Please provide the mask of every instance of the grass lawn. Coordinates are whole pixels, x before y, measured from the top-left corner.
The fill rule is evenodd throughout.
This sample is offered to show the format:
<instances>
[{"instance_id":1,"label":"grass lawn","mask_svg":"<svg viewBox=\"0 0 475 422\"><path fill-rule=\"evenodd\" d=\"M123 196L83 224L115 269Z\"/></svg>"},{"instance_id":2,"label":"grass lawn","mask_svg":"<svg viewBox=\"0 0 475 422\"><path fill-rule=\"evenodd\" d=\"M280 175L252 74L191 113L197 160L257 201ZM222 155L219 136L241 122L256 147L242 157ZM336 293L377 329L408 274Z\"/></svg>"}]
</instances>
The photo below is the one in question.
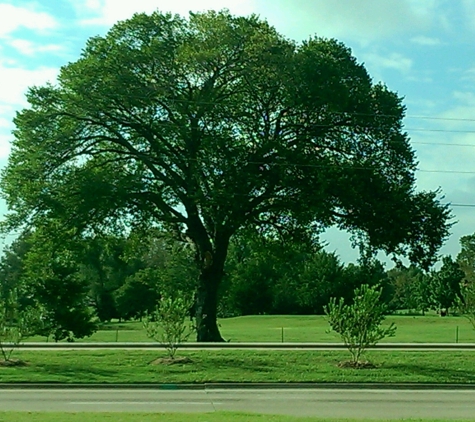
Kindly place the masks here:
<instances>
[{"instance_id":1,"label":"grass lawn","mask_svg":"<svg viewBox=\"0 0 475 422\"><path fill-rule=\"evenodd\" d=\"M284 331L284 341L291 342L336 342L341 341L336 333L326 333L329 327L328 323L323 316L247 316L220 320L222 333L225 338L235 342L259 341L280 342L282 338L282 327ZM475 342L475 331L467 320L462 317L441 317L434 315L425 317L419 316L388 316L387 324L394 322L398 328L395 336L384 341L389 342L437 342L455 342L457 326L458 326L458 342Z\"/></svg>"},{"instance_id":2,"label":"grass lawn","mask_svg":"<svg viewBox=\"0 0 475 422\"><path fill-rule=\"evenodd\" d=\"M73 422L180 422L184 421L195 422L288 422L324 422L324 419L312 418L297 418L285 416L280 416L249 414L230 413L222 412L199 414L151 414L143 413L139 414L117 413L68 413L67 415L60 413L45 413L8 412L4 413L0 413L0 422L64 422L65 420ZM331 422L342 422L345 420L337 419L332 419ZM373 422L384 422L379 420L373 420ZM436 422L426 419L425 422ZM414 422L423 420L413 420Z\"/></svg>"},{"instance_id":3,"label":"grass lawn","mask_svg":"<svg viewBox=\"0 0 475 422\"><path fill-rule=\"evenodd\" d=\"M234 350L181 352L179 356L186 356L192 359L192 363L171 365L149 364L157 358L165 355L161 352L153 351L120 351L116 350L94 351L80 350L82 351L24 351L15 353L13 357L27 361L29 365L25 367L0 367L0 381L5 382L54 382L77 383L167 383L246 382L378 382L389 383L406 382L429 383L475 383L475 353L470 351L460 352L423 352L371 351L367 353L367 358L378 366L374 369L342 369L337 366L340 361L348 359L349 354L342 351L268 351Z\"/></svg>"},{"instance_id":4,"label":"grass lawn","mask_svg":"<svg viewBox=\"0 0 475 422\"><path fill-rule=\"evenodd\" d=\"M242 317L223 319L219 321L224 338L233 342L282 342L282 328L285 342L339 342L339 337L334 333L327 333L328 324L323 316L248 316ZM437 342L451 343L456 341L456 332L458 326L458 342L475 342L475 331L467 320L462 317L441 317L434 315L429 316L389 316L386 323L395 322L398 328L395 337L384 340L388 342ZM108 323L92 336L81 341L106 342L140 342L151 341L147 337L140 322ZM29 341L44 341L44 337L34 337Z\"/></svg>"}]
</instances>

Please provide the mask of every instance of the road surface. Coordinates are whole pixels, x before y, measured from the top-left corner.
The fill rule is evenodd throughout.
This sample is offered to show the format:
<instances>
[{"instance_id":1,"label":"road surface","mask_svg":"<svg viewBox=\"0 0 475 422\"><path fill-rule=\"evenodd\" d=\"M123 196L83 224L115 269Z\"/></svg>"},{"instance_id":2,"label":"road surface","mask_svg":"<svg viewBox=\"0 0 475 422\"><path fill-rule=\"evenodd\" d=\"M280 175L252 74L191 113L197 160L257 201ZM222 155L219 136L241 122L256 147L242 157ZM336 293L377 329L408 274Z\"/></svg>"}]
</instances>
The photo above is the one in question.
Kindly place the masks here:
<instances>
[{"instance_id":1,"label":"road surface","mask_svg":"<svg viewBox=\"0 0 475 422\"><path fill-rule=\"evenodd\" d=\"M324 418L358 418L365 419L376 418L389 419L412 418L458 419L475 419L475 391L360 390L333 390L329 389L273 390L227 389L184 390L98 389L33 389L3 389L0 395L0 411L111 412L200 412L233 411L302 416L316 416Z\"/></svg>"}]
</instances>

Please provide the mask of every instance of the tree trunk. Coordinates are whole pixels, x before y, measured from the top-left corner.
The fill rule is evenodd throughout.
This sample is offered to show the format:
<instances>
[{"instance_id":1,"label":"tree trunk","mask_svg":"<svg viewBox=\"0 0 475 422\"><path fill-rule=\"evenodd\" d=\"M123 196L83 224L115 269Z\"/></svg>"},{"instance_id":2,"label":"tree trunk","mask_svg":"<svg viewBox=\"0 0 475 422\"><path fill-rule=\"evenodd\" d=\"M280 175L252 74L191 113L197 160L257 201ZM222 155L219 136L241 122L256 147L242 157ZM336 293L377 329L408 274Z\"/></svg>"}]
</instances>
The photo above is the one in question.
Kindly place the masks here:
<instances>
[{"instance_id":1,"label":"tree trunk","mask_svg":"<svg viewBox=\"0 0 475 422\"><path fill-rule=\"evenodd\" d=\"M187 209L189 216L187 235L191 238L196 247L196 257L197 263L200 273L191 314L195 319L198 342L225 342L218 329L217 318L218 292L224 273L224 266L228 251L230 238L233 232L224 230L221 226L221 230L213 230L213 237L210 236L201 220L195 207L189 205Z\"/></svg>"},{"instance_id":2,"label":"tree trunk","mask_svg":"<svg viewBox=\"0 0 475 422\"><path fill-rule=\"evenodd\" d=\"M224 266L227 254L229 243L229 236L217 236L212 252L209 249L205 251L201 250L200 255L201 267L195 299L194 310L194 314L197 331L197 342L223 342L225 341L221 335L218 327L217 320L218 293L224 274Z\"/></svg>"},{"instance_id":3,"label":"tree trunk","mask_svg":"<svg viewBox=\"0 0 475 422\"><path fill-rule=\"evenodd\" d=\"M219 330L217 323L218 290L223 276L222 270L212 267L208 269L203 269L200 275L198 287L195 300L195 315L197 331L197 342L224 342Z\"/></svg>"}]
</instances>

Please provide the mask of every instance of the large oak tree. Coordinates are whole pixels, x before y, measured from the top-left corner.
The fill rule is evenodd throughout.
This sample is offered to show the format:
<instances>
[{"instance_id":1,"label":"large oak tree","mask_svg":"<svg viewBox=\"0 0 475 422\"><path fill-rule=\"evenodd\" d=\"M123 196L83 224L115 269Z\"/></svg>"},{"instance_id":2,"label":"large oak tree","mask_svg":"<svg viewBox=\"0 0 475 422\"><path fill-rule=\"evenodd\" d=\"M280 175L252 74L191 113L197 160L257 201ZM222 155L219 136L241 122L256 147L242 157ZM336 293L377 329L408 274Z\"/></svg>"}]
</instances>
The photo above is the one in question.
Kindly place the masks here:
<instances>
[{"instance_id":1,"label":"large oak tree","mask_svg":"<svg viewBox=\"0 0 475 422\"><path fill-rule=\"evenodd\" d=\"M5 229L55 219L86 234L116 224L162 226L193 243L201 276L197 282L195 310L200 341L222 341L216 322L217 296L230 239L239 229L267 224L271 227L314 227L316 231L334 225L363 237L375 248L430 266L448 231L449 210L438 201L436 192L415 192L415 156L403 127L404 106L400 97L372 79L346 46L332 39L312 38L299 44L287 39L258 17L235 17L226 12L191 13L188 19L158 12L149 15L139 14L117 24L104 36L90 38L78 60L63 67L56 83L29 89L29 106L17 115L11 156L1 186L11 211Z\"/></svg>"}]
</instances>

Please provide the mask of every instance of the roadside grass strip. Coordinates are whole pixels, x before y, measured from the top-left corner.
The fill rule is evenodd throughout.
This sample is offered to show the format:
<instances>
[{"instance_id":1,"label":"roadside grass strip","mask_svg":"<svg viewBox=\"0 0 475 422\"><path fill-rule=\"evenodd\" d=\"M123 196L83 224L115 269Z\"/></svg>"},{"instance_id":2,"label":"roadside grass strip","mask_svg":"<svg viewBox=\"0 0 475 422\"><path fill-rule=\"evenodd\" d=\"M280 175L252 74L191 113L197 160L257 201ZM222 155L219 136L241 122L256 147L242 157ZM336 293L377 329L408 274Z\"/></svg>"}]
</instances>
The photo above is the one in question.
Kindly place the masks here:
<instances>
[{"instance_id":1,"label":"roadside grass strip","mask_svg":"<svg viewBox=\"0 0 475 422\"><path fill-rule=\"evenodd\" d=\"M129 350L73 350L69 351L20 351L13 354L14 358L26 361L27 366L0 367L0 382L5 383L63 383L132 384L136 383L155 384L206 383L272 382L289 383L301 382L324 383L367 382L382 383L475 383L475 351L452 352L427 352L369 351L365 357L377 366L372 369L362 369L340 368L337 364L348 359L350 355L344 351L294 351L230 350L178 351L178 356L188 357L192 362L172 364L157 363L157 359L165 356L164 352Z\"/></svg>"}]
</instances>

